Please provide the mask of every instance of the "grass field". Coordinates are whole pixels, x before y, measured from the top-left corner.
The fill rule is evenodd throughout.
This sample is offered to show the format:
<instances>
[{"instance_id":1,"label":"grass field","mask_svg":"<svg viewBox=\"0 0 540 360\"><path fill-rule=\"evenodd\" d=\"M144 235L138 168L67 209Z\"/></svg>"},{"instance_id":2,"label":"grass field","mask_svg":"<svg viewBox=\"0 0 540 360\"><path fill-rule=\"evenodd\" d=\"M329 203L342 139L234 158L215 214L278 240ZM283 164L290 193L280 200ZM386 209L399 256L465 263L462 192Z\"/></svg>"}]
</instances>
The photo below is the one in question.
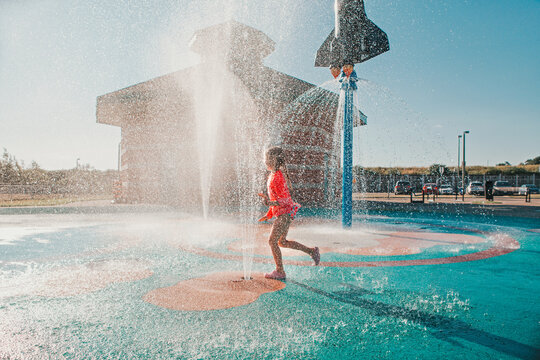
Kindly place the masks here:
<instances>
[{"instance_id":1,"label":"grass field","mask_svg":"<svg viewBox=\"0 0 540 360\"><path fill-rule=\"evenodd\" d=\"M35 195L31 196L27 194L0 194L0 207L42 206L51 206L62 205L74 202L98 200L112 200L112 196L104 195L62 195L58 194L50 195Z\"/></svg>"}]
</instances>

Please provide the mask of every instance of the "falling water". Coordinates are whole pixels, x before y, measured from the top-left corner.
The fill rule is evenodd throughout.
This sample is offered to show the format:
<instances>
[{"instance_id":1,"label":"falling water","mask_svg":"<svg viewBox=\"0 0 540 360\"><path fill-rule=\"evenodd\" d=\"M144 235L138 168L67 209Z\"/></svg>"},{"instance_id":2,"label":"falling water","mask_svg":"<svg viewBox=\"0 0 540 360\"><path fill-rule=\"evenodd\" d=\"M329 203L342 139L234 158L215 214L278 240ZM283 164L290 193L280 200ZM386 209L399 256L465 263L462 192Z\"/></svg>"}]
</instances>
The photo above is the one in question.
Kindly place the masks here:
<instances>
[{"instance_id":1,"label":"falling water","mask_svg":"<svg viewBox=\"0 0 540 360\"><path fill-rule=\"evenodd\" d=\"M357 83L358 88L353 97L353 121L356 125L353 132L353 162L355 166L373 166L375 160L393 163L415 161L409 157L411 153L425 154L425 151L413 150L421 142L409 141L404 143L410 147L410 151L398 153L394 150L397 144L402 145L404 139L413 139L423 133L431 134L421 145L425 147L426 142L432 151L438 152L442 147L441 143L430 128L429 123L422 115L414 111L403 101L382 86L361 78ZM329 163L323 165L325 174L325 204L339 206L341 176L339 172L342 156L343 100L338 81L330 80L317 87L311 89L300 96L283 110L276 123L284 122L293 127L310 119L314 129L313 138L318 138L316 132L323 133L322 140L315 144L311 139L306 139L306 145L323 147ZM359 210L365 219L367 214L366 193L370 188L366 177L360 172L356 177L354 192L360 195L361 205ZM283 137L289 132L277 126L271 137L275 143L284 143ZM361 112L365 114L369 125L359 127ZM335 113L331 123L322 114ZM304 167L297 170L300 175L308 168Z\"/></svg>"},{"instance_id":2,"label":"falling water","mask_svg":"<svg viewBox=\"0 0 540 360\"><path fill-rule=\"evenodd\" d=\"M258 206L257 191L257 185L260 181L259 172L253 160L256 156L255 146L246 142L237 142L237 149L238 153L244 156L239 156L236 165L236 171L238 179L238 190L237 195L238 197L240 218L242 247L244 279L250 279L252 270L254 248L256 232L256 222ZM243 130L236 133L242 134Z\"/></svg>"},{"instance_id":3,"label":"falling water","mask_svg":"<svg viewBox=\"0 0 540 360\"><path fill-rule=\"evenodd\" d=\"M368 125L355 129L355 139L354 158L356 163L367 167L374 166L384 166L416 164L429 164L436 158L452 158L445 145L436 122L415 110L403 99L381 84L365 79L360 79L357 83L358 88L355 100L355 105L368 116Z\"/></svg>"},{"instance_id":4,"label":"falling water","mask_svg":"<svg viewBox=\"0 0 540 360\"><path fill-rule=\"evenodd\" d=\"M260 206L258 194L262 177L262 156L263 150L259 145L264 143L264 134L261 129L255 104L250 99L246 90L239 79L235 78L233 101L235 105L234 128L234 151L236 155L235 167L236 175L236 194L239 207L239 219L241 231L244 279L250 279L252 270L254 247L257 229L256 224Z\"/></svg>"},{"instance_id":5,"label":"falling water","mask_svg":"<svg viewBox=\"0 0 540 360\"><path fill-rule=\"evenodd\" d=\"M199 67L200 72L193 79L193 90L197 136L197 148L199 156L199 164L201 197L204 219L208 219L212 210L221 205L224 212L236 216L240 229L238 235L242 241L244 279L249 279L251 275L253 252L256 230L256 221L260 205L257 194L261 181L262 154L263 150L259 145L264 143L264 132L261 132L257 114L257 108L243 82L230 68L229 63L217 62L206 63Z\"/></svg>"},{"instance_id":6,"label":"falling water","mask_svg":"<svg viewBox=\"0 0 540 360\"><path fill-rule=\"evenodd\" d=\"M203 214L204 219L208 218L211 185L219 133L222 126L223 118L223 107L225 76L226 73L224 64L214 62L198 68L200 72L194 82L194 105L197 140L197 147L199 159L199 168L201 195Z\"/></svg>"},{"instance_id":7,"label":"falling water","mask_svg":"<svg viewBox=\"0 0 540 360\"><path fill-rule=\"evenodd\" d=\"M285 109L280 116L288 120L289 125L301 124L309 116L317 129L325 134L322 138L322 142L307 144L311 146L322 146L328 158L328 162L324 168L325 175L325 204L334 205L341 202L337 198L340 192L341 176L338 172L341 167L342 151L342 135L344 107L344 94L339 89L339 85L334 79L304 93ZM359 124L361 118L358 93L355 93L353 99L354 105L353 120L354 124ZM278 143L283 140L278 137L288 133L278 128L274 137ZM354 156L358 159L358 142L355 138ZM328 119L323 115L329 113L336 114ZM307 168L304 167L298 171L301 175ZM355 135L360 130L358 125L355 129Z\"/></svg>"},{"instance_id":8,"label":"falling water","mask_svg":"<svg viewBox=\"0 0 540 360\"><path fill-rule=\"evenodd\" d=\"M285 138L295 128L304 127L307 120L310 124L309 130L311 133L303 139L302 148L313 149L323 152L325 159L324 164L319 164L324 176L322 183L324 190L324 200L319 202L333 207L336 203L336 194L338 185L336 181L339 158L339 154L334 135L336 131L336 125L335 116L330 116L326 114L334 114L338 105L338 99L337 95L321 87L314 87L301 95L286 107L279 115L275 123L280 125L275 127L270 135L273 144L286 144ZM299 177L303 177L306 171L311 171L313 164L300 164L288 165L288 170L293 170ZM293 177L293 198L294 196L295 181ZM306 159L302 161L310 161Z\"/></svg>"}]
</instances>

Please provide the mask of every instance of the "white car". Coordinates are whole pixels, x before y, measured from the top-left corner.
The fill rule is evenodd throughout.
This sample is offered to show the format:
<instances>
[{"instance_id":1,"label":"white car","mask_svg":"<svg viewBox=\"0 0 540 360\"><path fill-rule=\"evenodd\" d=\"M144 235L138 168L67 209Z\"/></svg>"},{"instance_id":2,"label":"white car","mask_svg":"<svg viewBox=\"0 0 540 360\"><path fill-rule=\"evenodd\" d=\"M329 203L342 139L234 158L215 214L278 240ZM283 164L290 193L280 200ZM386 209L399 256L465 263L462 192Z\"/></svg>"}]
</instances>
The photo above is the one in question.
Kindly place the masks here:
<instances>
[{"instance_id":1,"label":"white car","mask_svg":"<svg viewBox=\"0 0 540 360\"><path fill-rule=\"evenodd\" d=\"M525 184L521 186L518 191L519 195L526 195L527 191L528 189L530 193L531 194L537 194L539 193L539 189L536 185L532 184Z\"/></svg>"},{"instance_id":2,"label":"white car","mask_svg":"<svg viewBox=\"0 0 540 360\"><path fill-rule=\"evenodd\" d=\"M451 195L455 193L454 188L449 184L444 184L439 187L439 194L442 195Z\"/></svg>"},{"instance_id":3,"label":"white car","mask_svg":"<svg viewBox=\"0 0 540 360\"><path fill-rule=\"evenodd\" d=\"M466 191L468 195L469 194L478 195L483 195L484 193L484 187L482 183L480 182L471 182L468 186Z\"/></svg>"}]
</instances>

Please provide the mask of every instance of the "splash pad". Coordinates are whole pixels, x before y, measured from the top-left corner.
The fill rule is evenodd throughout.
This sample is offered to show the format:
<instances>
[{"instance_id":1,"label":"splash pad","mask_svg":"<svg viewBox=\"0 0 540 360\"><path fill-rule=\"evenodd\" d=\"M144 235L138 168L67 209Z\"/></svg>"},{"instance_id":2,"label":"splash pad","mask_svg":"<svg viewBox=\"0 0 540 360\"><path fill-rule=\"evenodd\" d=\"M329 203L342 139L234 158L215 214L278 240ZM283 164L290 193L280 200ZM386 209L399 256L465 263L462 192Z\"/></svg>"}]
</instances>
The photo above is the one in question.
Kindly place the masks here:
<instances>
[{"instance_id":1,"label":"splash pad","mask_svg":"<svg viewBox=\"0 0 540 360\"><path fill-rule=\"evenodd\" d=\"M310 216L300 217L288 236L322 249L321 265L314 268L308 256L284 248L287 281L268 281L259 275L274 268L266 243L269 224L258 226L253 251L253 274L251 280L243 280L241 224L228 219L205 220L182 213L169 211L157 213L50 215L12 215L1 218L2 247L0 307L1 356L29 358L43 356L76 358L101 357L161 358L165 357L200 358L268 357L275 358L306 357L350 357L361 352L367 356L392 358L429 357L434 346L440 353L477 354L477 358L533 358L537 344L533 336L537 327L537 308L531 306L538 294L538 266L534 259L539 250L535 219L491 218L497 225L484 224L482 217L434 216L403 216L398 213L384 213L373 215L354 214L352 229L342 230L338 218ZM506 326L518 320L521 327Z\"/></svg>"},{"instance_id":2,"label":"splash pad","mask_svg":"<svg viewBox=\"0 0 540 360\"><path fill-rule=\"evenodd\" d=\"M322 263L317 268L301 253L284 250L287 281L269 281L259 275L274 268L266 242L270 225L256 226L254 214L261 211L250 195L257 192L259 158L252 145L283 139L300 160L291 167L302 180L303 196L332 201L338 196L331 180L336 178L338 124L331 115L336 96L289 76L263 66L262 60L273 48L272 42L254 55L245 53L245 35L252 34L260 46L261 35L233 22L213 32L228 33L240 28L241 47L226 47L226 58L205 40L201 42L214 61L98 97L98 122L123 127L121 167L127 178L122 184L128 201L192 204L202 202L204 219L176 211L112 213L53 215L58 209L38 215L10 215L0 219L0 358L196 358L403 358L535 358L538 353L538 283L538 225L534 220L456 216L452 214L415 216L407 213L350 214L350 229L344 233L336 216L315 213L296 220L289 237L322 248ZM237 189L240 216L221 219L209 216L213 204L232 189L215 187L243 181ZM278 136L256 122L263 115L284 120ZM296 118L288 116L287 105L304 113ZM216 177L237 180L213 182ZM234 164L227 169L220 169L222 163ZM365 81L358 81L361 87L372 86Z\"/></svg>"}]
</instances>

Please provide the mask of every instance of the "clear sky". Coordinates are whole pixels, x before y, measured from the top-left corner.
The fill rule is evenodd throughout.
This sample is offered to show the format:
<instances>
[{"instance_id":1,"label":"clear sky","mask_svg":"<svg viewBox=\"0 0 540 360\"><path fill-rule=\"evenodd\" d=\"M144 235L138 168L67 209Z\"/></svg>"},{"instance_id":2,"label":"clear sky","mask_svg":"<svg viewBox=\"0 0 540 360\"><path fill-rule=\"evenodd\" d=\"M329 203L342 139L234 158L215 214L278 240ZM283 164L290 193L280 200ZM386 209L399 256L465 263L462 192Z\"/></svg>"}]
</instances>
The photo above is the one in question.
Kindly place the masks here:
<instances>
[{"instance_id":1,"label":"clear sky","mask_svg":"<svg viewBox=\"0 0 540 360\"><path fill-rule=\"evenodd\" d=\"M261 30L277 43L275 52L266 59L265 65L318 85L330 80L329 70L313 67L315 52L333 28L333 0L123 0L0 0L0 148L5 148L28 167L33 159L45 169L62 169L75 167L77 159L98 169L116 168L120 129L96 123L95 110L97 96L193 65L199 60L186 46L195 30L233 18ZM369 81L361 89L360 97L369 125L360 130L356 162L366 166L424 166L434 163L455 164L457 155L457 135L467 129L467 163L485 165L508 161L514 165L540 154L540 0L365 0L368 17L387 33L390 41L390 51L358 66L357 75Z\"/></svg>"}]
</instances>

